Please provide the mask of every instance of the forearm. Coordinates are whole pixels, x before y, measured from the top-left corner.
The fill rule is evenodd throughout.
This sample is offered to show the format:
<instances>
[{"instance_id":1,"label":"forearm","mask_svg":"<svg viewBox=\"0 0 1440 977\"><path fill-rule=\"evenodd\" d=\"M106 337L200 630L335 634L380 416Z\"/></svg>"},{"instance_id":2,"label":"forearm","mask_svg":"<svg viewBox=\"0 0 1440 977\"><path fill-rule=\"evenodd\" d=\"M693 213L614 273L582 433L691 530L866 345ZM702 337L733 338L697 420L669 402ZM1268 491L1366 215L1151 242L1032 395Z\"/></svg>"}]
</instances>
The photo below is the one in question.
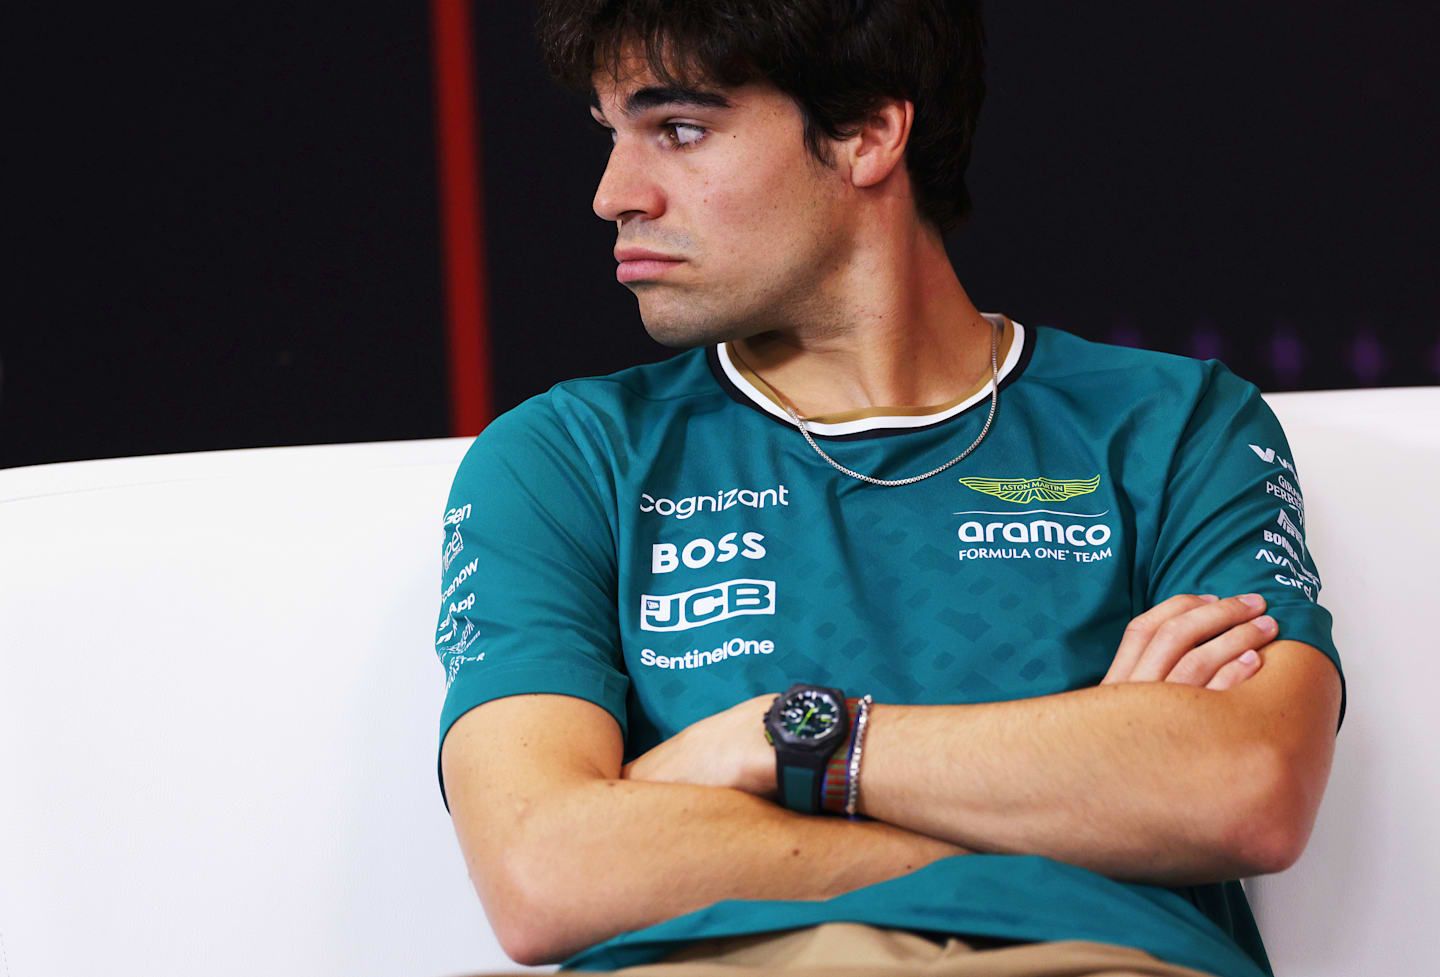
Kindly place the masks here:
<instances>
[{"instance_id":1,"label":"forearm","mask_svg":"<svg viewBox=\"0 0 1440 977\"><path fill-rule=\"evenodd\" d=\"M1124 880L1163 885L1196 884L1257 874L1270 861L1273 843L1257 817L1275 761L1260 743L1246 743L1239 722L1223 693L1169 682L1112 684L1030 699L957 706L875 706L863 745L859 810L875 818L982 852L1042 855Z\"/></svg>"},{"instance_id":2,"label":"forearm","mask_svg":"<svg viewBox=\"0 0 1440 977\"><path fill-rule=\"evenodd\" d=\"M742 791L684 784L645 783L621 779L572 783L528 803L504 849L505 870L486 880L477 879L488 912L500 931L499 915L524 915L524 935L510 952L527 963L557 960L622 932L654 924L726 899L820 900L907 873L963 849L889 824L797 815Z\"/></svg>"}]
</instances>

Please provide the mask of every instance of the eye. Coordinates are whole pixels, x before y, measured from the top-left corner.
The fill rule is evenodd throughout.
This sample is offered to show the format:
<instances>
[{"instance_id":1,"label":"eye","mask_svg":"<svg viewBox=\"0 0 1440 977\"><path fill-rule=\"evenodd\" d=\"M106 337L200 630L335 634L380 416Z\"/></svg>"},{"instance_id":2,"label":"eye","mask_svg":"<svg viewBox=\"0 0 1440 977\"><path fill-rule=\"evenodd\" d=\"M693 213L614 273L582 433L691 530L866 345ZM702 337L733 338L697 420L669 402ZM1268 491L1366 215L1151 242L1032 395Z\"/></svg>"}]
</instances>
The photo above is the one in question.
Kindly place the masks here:
<instances>
[{"instance_id":1,"label":"eye","mask_svg":"<svg viewBox=\"0 0 1440 977\"><path fill-rule=\"evenodd\" d=\"M666 123L662 125L663 134L662 140L673 147L682 149L689 148L699 143L707 135L708 130L699 126L683 123Z\"/></svg>"}]
</instances>

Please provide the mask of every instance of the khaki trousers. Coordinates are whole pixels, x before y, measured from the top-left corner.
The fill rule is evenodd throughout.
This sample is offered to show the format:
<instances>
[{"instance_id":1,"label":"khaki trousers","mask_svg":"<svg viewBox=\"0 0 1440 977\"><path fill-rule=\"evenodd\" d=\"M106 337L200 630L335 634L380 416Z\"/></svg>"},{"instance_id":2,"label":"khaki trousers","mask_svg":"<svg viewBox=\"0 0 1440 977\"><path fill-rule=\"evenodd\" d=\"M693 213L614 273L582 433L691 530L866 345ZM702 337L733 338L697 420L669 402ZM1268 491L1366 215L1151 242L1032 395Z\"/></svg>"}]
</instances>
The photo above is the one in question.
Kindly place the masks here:
<instances>
[{"instance_id":1,"label":"khaki trousers","mask_svg":"<svg viewBox=\"0 0 1440 977\"><path fill-rule=\"evenodd\" d=\"M911 932L851 923L829 923L804 929L703 941L693 944L659 962L613 971L626 977L738 977L773 974L789 977L878 977L886 973L910 977L1211 977L1215 975L1165 962L1138 948L1088 941L1034 942L984 949L956 937L937 936L933 939Z\"/></svg>"}]
</instances>

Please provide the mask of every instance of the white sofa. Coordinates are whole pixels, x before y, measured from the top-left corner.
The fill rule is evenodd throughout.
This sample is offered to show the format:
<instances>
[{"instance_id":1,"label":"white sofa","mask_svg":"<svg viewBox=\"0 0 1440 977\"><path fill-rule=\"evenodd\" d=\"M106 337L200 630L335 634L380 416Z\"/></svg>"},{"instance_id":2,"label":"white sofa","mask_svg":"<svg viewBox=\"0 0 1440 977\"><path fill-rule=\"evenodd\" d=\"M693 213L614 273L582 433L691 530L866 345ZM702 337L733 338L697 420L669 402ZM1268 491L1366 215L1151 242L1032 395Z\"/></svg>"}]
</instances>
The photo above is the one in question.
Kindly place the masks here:
<instances>
[{"instance_id":1,"label":"white sofa","mask_svg":"<svg viewBox=\"0 0 1440 977\"><path fill-rule=\"evenodd\" d=\"M0 977L254 975L433 977L518 968L501 954L472 890L435 782L435 746L444 679L427 638L435 624L439 522L450 480L466 439L196 453L0 470ZM1278 976L1317 977L1434 972L1440 944L1440 784L1433 757L1440 740L1435 579L1440 526L1427 501L1440 479L1440 388L1280 395L1267 398L1285 423L1307 493L1311 534L1348 679L1349 705L1324 806L1304 858L1288 872L1246 882Z\"/></svg>"}]
</instances>

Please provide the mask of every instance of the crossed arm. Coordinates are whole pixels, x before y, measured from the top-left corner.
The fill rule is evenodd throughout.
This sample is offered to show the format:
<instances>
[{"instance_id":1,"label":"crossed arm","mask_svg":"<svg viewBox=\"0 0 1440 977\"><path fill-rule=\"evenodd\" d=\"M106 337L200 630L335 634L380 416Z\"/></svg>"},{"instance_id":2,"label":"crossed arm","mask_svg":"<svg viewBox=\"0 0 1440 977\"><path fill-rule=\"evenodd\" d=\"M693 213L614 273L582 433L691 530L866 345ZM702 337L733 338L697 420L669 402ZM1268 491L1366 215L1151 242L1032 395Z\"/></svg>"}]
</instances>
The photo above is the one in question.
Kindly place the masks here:
<instances>
[{"instance_id":1,"label":"crossed arm","mask_svg":"<svg viewBox=\"0 0 1440 977\"><path fill-rule=\"evenodd\" d=\"M870 822L797 815L773 803L775 760L759 729L770 696L757 697L695 724L623 768L620 733L612 717L589 702L560 696L511 696L473 709L452 727L441 755L454 821L471 876L504 950L522 964L556 960L623 931L650 925L726 898L823 899L914 870L946 855L992 852L1039 854L1122 879L1165 885L1200 883L1282 870L1297 858L1309 835L1329 771L1339 699L1339 676L1321 653L1305 644L1276 640L1256 623L1259 612L1235 599L1217 601L1185 596L1170 599L1133 622L1102 685L1039 698L957 706L877 706L872 713L862 769L860 803ZM1262 661L1248 669L1235 658L1245 648L1259 648Z\"/></svg>"}]
</instances>

